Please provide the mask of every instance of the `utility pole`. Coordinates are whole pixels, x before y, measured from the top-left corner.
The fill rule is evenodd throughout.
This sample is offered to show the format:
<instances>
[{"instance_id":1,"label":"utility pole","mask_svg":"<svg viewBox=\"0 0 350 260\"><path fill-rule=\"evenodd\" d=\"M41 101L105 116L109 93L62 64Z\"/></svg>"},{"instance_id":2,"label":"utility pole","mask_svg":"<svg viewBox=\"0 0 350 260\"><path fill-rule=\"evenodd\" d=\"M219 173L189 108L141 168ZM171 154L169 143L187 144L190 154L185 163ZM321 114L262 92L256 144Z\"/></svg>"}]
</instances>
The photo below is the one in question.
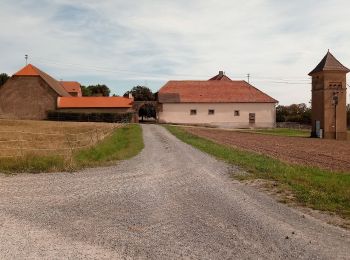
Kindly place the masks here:
<instances>
[{"instance_id":1,"label":"utility pole","mask_svg":"<svg viewBox=\"0 0 350 260\"><path fill-rule=\"evenodd\" d=\"M250 74L248 72L247 77L248 83L250 83Z\"/></svg>"},{"instance_id":2,"label":"utility pole","mask_svg":"<svg viewBox=\"0 0 350 260\"><path fill-rule=\"evenodd\" d=\"M28 65L28 56L29 55L25 54L26 66Z\"/></svg>"}]
</instances>

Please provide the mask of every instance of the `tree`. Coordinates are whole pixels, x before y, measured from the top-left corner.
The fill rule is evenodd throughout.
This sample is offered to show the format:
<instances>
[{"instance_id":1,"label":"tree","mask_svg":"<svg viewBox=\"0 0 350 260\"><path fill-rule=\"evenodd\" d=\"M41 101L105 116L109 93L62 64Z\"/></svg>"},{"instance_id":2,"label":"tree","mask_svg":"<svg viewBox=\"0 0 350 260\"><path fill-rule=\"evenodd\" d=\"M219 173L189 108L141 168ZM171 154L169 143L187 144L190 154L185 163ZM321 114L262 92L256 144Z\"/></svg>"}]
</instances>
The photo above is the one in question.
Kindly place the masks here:
<instances>
[{"instance_id":1,"label":"tree","mask_svg":"<svg viewBox=\"0 0 350 260\"><path fill-rule=\"evenodd\" d=\"M129 91L125 92L123 96L126 97L128 97L130 93L133 95L135 101L154 101L155 99L155 97L151 90L147 87L143 86L135 86Z\"/></svg>"},{"instance_id":2,"label":"tree","mask_svg":"<svg viewBox=\"0 0 350 260\"><path fill-rule=\"evenodd\" d=\"M9 76L5 73L1 73L0 76L0 87L5 84L5 83L9 78Z\"/></svg>"},{"instance_id":3,"label":"tree","mask_svg":"<svg viewBox=\"0 0 350 260\"><path fill-rule=\"evenodd\" d=\"M307 107L308 106L304 103L300 103L302 104L293 104L289 106L284 106L280 105L276 107L276 121L279 122L295 122L303 124L310 124L311 122L311 108Z\"/></svg>"},{"instance_id":4,"label":"tree","mask_svg":"<svg viewBox=\"0 0 350 260\"><path fill-rule=\"evenodd\" d=\"M109 96L110 94L110 90L106 85L102 84L103 85L98 84L96 85L89 85L88 87L84 86L81 86L82 94L84 96Z\"/></svg>"},{"instance_id":5,"label":"tree","mask_svg":"<svg viewBox=\"0 0 350 260\"><path fill-rule=\"evenodd\" d=\"M143 121L144 117L149 118L156 118L156 110L154 106L155 105L150 104L146 104L142 106L139 110L139 117L141 117L141 121Z\"/></svg>"}]
</instances>

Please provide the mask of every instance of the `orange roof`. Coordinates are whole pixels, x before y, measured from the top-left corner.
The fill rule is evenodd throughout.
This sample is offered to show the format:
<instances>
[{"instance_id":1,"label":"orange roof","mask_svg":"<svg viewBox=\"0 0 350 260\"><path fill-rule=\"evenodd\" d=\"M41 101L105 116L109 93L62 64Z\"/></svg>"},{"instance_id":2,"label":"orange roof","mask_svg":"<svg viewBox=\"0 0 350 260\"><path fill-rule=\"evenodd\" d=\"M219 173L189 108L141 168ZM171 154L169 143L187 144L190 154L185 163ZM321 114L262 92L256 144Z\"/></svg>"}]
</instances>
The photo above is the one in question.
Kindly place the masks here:
<instances>
[{"instance_id":1,"label":"orange roof","mask_svg":"<svg viewBox=\"0 0 350 260\"><path fill-rule=\"evenodd\" d=\"M58 81L53 78L49 75L30 64L29 64L14 74L13 76L37 76L42 78L55 92L61 96L70 96L69 94Z\"/></svg>"},{"instance_id":2,"label":"orange roof","mask_svg":"<svg viewBox=\"0 0 350 260\"><path fill-rule=\"evenodd\" d=\"M128 98L120 97L58 97L57 103L57 107L60 108L128 108L132 107L133 100Z\"/></svg>"},{"instance_id":3,"label":"orange roof","mask_svg":"<svg viewBox=\"0 0 350 260\"><path fill-rule=\"evenodd\" d=\"M82 96L81 86L79 82L73 81L60 81L60 83L64 88L67 92L77 92L78 94L78 96Z\"/></svg>"},{"instance_id":4,"label":"orange roof","mask_svg":"<svg viewBox=\"0 0 350 260\"><path fill-rule=\"evenodd\" d=\"M159 90L158 97L160 103L277 103L278 101L269 96L251 85L245 81L219 80L209 80L207 81L169 81Z\"/></svg>"}]
</instances>

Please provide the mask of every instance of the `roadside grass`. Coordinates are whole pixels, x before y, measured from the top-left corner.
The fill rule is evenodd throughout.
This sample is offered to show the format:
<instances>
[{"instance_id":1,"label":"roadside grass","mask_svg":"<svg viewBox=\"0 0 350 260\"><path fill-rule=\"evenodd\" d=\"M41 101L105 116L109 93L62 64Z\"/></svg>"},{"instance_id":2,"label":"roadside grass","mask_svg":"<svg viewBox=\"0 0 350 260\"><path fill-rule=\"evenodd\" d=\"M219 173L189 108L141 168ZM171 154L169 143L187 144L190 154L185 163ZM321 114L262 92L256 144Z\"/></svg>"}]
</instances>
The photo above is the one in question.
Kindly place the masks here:
<instances>
[{"instance_id":1,"label":"roadside grass","mask_svg":"<svg viewBox=\"0 0 350 260\"><path fill-rule=\"evenodd\" d=\"M203 151L229 163L236 165L240 167L248 173L246 174L232 176L240 180L255 179L263 179L275 182L280 192L287 191L291 191L294 196L296 202L304 206L310 207L314 209L331 212L335 213L347 219L350 219L350 172L334 172L313 167L291 164L260 154L252 152L244 151L231 147L215 143L215 142L190 134L180 127L172 126L166 126L166 128L179 139Z\"/></svg>"},{"instance_id":2,"label":"roadside grass","mask_svg":"<svg viewBox=\"0 0 350 260\"><path fill-rule=\"evenodd\" d=\"M310 131L308 130L297 129L283 128L275 128L271 129L263 129L245 130L241 132L246 132L262 134L275 135L279 136L283 136L294 137L292 136L299 137L310 137Z\"/></svg>"},{"instance_id":3,"label":"roadside grass","mask_svg":"<svg viewBox=\"0 0 350 260\"><path fill-rule=\"evenodd\" d=\"M7 173L19 173L23 172L34 173L44 172L67 171L74 171L86 167L91 167L109 164L118 160L128 159L137 154L142 150L144 146L142 136L142 130L140 126L131 124L117 129L114 132L92 147L76 151L71 156L53 155L42 156L29 154L19 158L4 158L0 159L0 172Z\"/></svg>"}]
</instances>

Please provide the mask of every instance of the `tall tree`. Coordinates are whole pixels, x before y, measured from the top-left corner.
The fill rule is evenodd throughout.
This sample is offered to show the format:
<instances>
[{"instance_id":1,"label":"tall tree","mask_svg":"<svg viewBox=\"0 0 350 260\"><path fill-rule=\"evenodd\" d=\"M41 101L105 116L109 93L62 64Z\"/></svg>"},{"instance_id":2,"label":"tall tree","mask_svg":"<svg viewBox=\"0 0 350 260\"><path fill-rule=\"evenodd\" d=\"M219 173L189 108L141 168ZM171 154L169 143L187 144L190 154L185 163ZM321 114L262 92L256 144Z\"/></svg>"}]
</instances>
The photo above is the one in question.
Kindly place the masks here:
<instances>
[{"instance_id":1,"label":"tall tree","mask_svg":"<svg viewBox=\"0 0 350 260\"><path fill-rule=\"evenodd\" d=\"M129 91L125 92L123 96L126 97L128 97L130 93L133 95L135 101L154 101L155 99L154 95L150 89L148 87L144 86L135 86Z\"/></svg>"},{"instance_id":2,"label":"tall tree","mask_svg":"<svg viewBox=\"0 0 350 260\"><path fill-rule=\"evenodd\" d=\"M81 86L82 94L84 96L109 96L110 94L110 90L106 85L102 84L103 85L99 84L95 85L89 85L88 87L84 86Z\"/></svg>"},{"instance_id":3,"label":"tall tree","mask_svg":"<svg viewBox=\"0 0 350 260\"><path fill-rule=\"evenodd\" d=\"M0 87L5 84L5 83L9 78L9 76L5 73L1 73L0 76Z\"/></svg>"}]
</instances>

